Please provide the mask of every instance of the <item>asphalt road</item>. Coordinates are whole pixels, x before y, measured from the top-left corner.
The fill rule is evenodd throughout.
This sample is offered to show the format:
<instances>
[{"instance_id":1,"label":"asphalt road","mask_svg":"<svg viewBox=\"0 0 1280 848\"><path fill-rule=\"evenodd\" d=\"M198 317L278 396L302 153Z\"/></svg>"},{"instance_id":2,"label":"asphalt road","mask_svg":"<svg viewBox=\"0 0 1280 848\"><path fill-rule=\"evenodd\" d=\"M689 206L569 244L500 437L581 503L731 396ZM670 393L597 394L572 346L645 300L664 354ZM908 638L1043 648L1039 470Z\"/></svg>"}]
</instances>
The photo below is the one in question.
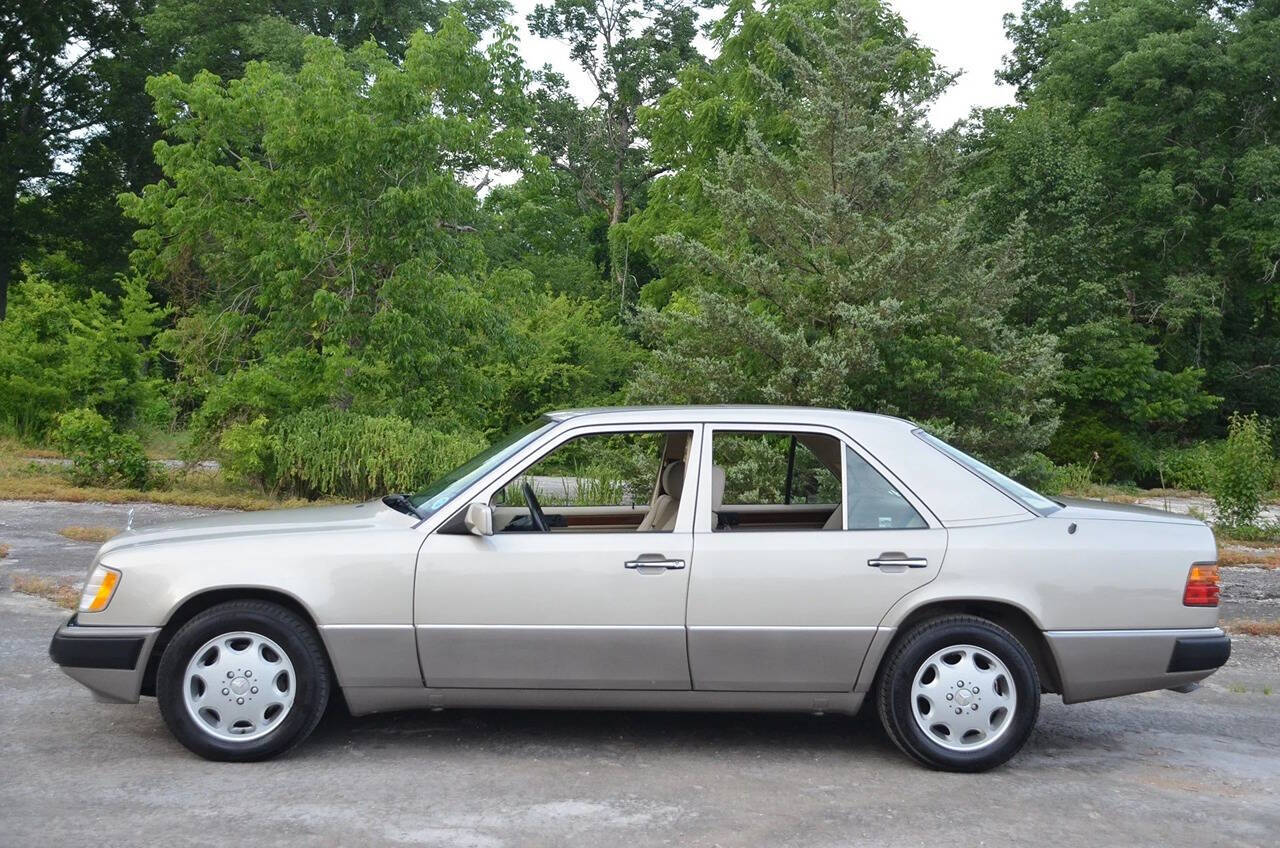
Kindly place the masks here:
<instances>
[{"instance_id":1,"label":"asphalt road","mask_svg":"<svg viewBox=\"0 0 1280 848\"><path fill-rule=\"evenodd\" d=\"M1022 753L1005 767L985 775L944 775L915 767L892 747L871 717L776 715L463 711L327 718L313 738L285 759L250 766L207 763L189 754L168 736L152 700L126 706L100 704L48 662L48 638L66 612L43 600L0 590L0 845L301 845L554 846L937 846L1138 846L1275 845L1280 835L1280 638L1238 638L1232 662L1195 694L1155 693L1067 707L1046 697L1037 731ZM0 540L15 547L11 558L0 561L0 586L16 571L82 576L94 546L58 541L52 531L67 524L101 524L125 508L58 504L0 504ZM169 508L138 509L134 524L163 519Z\"/></svg>"}]
</instances>

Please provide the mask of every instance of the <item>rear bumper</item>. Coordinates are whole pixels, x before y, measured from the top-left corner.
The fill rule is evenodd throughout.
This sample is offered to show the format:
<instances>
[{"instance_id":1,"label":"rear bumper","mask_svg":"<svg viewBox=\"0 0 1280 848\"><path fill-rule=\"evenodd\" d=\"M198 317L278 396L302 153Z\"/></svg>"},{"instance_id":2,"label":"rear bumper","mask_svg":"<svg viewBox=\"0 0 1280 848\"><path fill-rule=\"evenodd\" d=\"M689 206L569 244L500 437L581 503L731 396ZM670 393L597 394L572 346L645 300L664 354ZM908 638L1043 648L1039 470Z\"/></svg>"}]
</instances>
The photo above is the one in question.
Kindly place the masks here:
<instances>
[{"instance_id":1,"label":"rear bumper","mask_svg":"<svg viewBox=\"0 0 1280 848\"><path fill-rule=\"evenodd\" d=\"M1064 703L1070 703L1183 686L1203 680L1224 664L1230 656L1230 640L1220 628L1153 630L1127 630L1047 631L1045 635L1061 675Z\"/></svg>"},{"instance_id":2,"label":"rear bumper","mask_svg":"<svg viewBox=\"0 0 1280 848\"><path fill-rule=\"evenodd\" d=\"M148 657L160 629L155 627L141 628L94 626L81 626L74 615L55 632L49 648L50 658L69 676L86 686L98 700L119 703L134 703L138 702Z\"/></svg>"},{"instance_id":3,"label":"rear bumper","mask_svg":"<svg viewBox=\"0 0 1280 848\"><path fill-rule=\"evenodd\" d=\"M1166 672L1173 673L1208 670L1212 671L1222 666L1228 661L1231 651L1231 639L1225 635L1209 635L1180 638L1176 639Z\"/></svg>"}]
</instances>

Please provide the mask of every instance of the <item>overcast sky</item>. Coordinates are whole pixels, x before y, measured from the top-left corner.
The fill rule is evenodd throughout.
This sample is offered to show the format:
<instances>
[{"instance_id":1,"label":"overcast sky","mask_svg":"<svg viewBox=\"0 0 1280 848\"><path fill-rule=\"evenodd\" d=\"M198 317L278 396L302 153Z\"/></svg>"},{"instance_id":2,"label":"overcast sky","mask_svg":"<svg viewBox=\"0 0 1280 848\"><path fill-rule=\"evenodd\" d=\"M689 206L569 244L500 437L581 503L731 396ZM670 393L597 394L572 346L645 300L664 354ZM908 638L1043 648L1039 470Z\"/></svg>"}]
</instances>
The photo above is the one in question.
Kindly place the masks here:
<instances>
[{"instance_id":1,"label":"overcast sky","mask_svg":"<svg viewBox=\"0 0 1280 848\"><path fill-rule=\"evenodd\" d=\"M967 115L971 107L1002 105L1013 102L1013 89L995 82L993 76L1009 46L1004 36L1001 19L1006 12L1016 12L1021 8L1019 0L890 0L890 4L904 17L909 27L925 45L933 48L941 65L951 70L962 72L962 76L931 110L931 120L936 126L944 127ZM534 37L527 31L526 18L539 0L511 0L517 11L517 20L521 33L521 46L526 62L537 68L547 62L566 75L581 99L589 99L592 93L585 75L574 67L563 44Z\"/></svg>"}]
</instances>

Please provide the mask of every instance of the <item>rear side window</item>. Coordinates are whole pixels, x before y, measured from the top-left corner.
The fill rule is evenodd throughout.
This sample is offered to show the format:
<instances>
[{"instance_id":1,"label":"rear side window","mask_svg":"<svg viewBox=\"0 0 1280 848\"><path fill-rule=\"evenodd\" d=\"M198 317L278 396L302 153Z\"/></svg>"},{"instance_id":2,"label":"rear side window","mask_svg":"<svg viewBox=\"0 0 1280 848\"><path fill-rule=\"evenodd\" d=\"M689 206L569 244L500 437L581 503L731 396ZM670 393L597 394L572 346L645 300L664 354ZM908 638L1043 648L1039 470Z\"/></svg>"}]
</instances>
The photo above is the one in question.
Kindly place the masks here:
<instances>
[{"instance_id":1,"label":"rear side window","mask_svg":"<svg viewBox=\"0 0 1280 848\"><path fill-rule=\"evenodd\" d=\"M839 504L840 500L839 442L831 436L815 434L797 434L774 432L737 432L719 431L713 438L713 464L725 471L723 504L735 505Z\"/></svg>"},{"instance_id":2,"label":"rear side window","mask_svg":"<svg viewBox=\"0 0 1280 848\"><path fill-rule=\"evenodd\" d=\"M927 524L907 499L863 458L846 445L845 449L846 483L846 529L853 530L898 529L913 529L926 528Z\"/></svg>"}]
</instances>

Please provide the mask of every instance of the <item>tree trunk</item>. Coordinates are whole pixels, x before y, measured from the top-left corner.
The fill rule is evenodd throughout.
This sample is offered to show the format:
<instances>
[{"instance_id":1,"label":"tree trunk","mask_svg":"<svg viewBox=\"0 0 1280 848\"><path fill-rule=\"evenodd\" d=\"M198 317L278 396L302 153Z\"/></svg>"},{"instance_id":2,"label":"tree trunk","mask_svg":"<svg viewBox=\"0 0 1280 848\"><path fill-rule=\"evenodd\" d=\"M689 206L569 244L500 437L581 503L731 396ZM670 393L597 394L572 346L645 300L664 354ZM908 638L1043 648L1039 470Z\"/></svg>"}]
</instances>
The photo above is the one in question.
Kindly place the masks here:
<instances>
[{"instance_id":1,"label":"tree trunk","mask_svg":"<svg viewBox=\"0 0 1280 848\"><path fill-rule=\"evenodd\" d=\"M0 321L4 320L7 313L7 295L11 274L11 269L7 260L0 265Z\"/></svg>"},{"instance_id":2,"label":"tree trunk","mask_svg":"<svg viewBox=\"0 0 1280 848\"><path fill-rule=\"evenodd\" d=\"M615 155L612 178L612 207L610 211L610 233L623 220L626 199L623 178L627 151L630 147L630 124L625 115L620 122L620 132L615 144ZM615 254L617 248L610 242L611 263L615 282L618 288L621 315L625 308L628 263L620 262Z\"/></svg>"},{"instance_id":3,"label":"tree trunk","mask_svg":"<svg viewBox=\"0 0 1280 848\"><path fill-rule=\"evenodd\" d=\"M17 182L7 181L0 191L0 321L4 320L7 313L7 296L12 274L20 253L16 223Z\"/></svg>"}]
</instances>

